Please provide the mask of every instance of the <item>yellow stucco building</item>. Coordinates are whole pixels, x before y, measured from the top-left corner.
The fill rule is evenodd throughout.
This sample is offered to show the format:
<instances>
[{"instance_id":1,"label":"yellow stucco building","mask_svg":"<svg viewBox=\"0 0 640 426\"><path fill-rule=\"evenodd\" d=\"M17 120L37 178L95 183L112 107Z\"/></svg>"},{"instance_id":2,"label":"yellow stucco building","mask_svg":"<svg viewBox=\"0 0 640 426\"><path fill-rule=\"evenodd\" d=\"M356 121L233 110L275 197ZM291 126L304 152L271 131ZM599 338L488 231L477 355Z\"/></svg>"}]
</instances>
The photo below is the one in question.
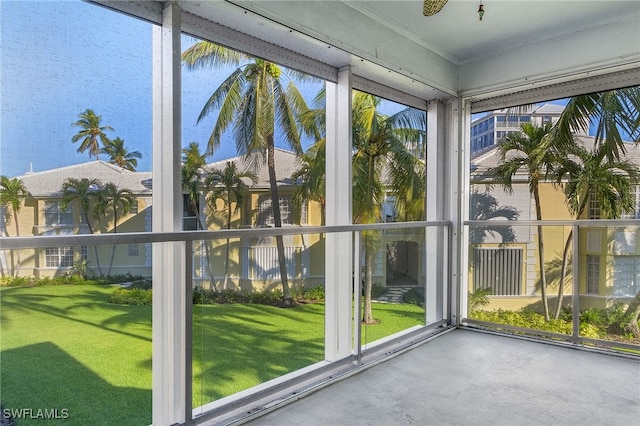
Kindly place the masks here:
<instances>
[{"instance_id":1,"label":"yellow stucco building","mask_svg":"<svg viewBox=\"0 0 640 426\"><path fill-rule=\"evenodd\" d=\"M540 262L538 255L538 227L530 224L519 226L517 221L536 221L535 204L529 192L528 177L523 170L514 176L512 193L507 192L498 184L488 181L482 174L499 163L496 146L474 155L472 163L470 220L493 218L499 220L513 220L514 224L509 227L472 227L470 233L469 260L469 292L490 287L492 294L489 309L518 309L524 307L541 310ZM578 250L580 270L578 270L580 305L583 309L606 306L616 301L626 301L640 291L640 245L637 226L623 227L589 225L580 227ZM572 230L571 226L559 225L543 226L544 257L549 305L553 308L557 302L563 254L566 242ZM561 186L545 180L539 187L542 219L548 221L572 220ZM596 199L592 200L581 219L602 219ZM625 160L640 165L640 146L628 144ZM635 212L625 215L624 219L640 219L640 193L637 186L634 193L636 204ZM571 266L570 259L562 296L572 295ZM582 143L587 147L593 146L593 138L581 137ZM570 305L570 297L564 297L563 305Z\"/></svg>"}]
</instances>

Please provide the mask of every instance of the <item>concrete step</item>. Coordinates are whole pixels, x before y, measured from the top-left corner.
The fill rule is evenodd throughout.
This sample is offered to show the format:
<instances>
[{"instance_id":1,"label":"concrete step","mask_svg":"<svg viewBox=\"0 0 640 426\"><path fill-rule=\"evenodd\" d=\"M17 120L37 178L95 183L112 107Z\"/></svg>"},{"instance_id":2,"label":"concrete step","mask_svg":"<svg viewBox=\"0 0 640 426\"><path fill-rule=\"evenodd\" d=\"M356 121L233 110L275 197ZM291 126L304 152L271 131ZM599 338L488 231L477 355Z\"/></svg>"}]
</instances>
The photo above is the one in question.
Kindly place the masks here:
<instances>
[{"instance_id":1,"label":"concrete step","mask_svg":"<svg viewBox=\"0 0 640 426\"><path fill-rule=\"evenodd\" d=\"M388 287L385 293L381 296L375 300L379 302L394 303L402 303L404 295L409 291L416 287L405 287L396 286L392 287Z\"/></svg>"}]
</instances>

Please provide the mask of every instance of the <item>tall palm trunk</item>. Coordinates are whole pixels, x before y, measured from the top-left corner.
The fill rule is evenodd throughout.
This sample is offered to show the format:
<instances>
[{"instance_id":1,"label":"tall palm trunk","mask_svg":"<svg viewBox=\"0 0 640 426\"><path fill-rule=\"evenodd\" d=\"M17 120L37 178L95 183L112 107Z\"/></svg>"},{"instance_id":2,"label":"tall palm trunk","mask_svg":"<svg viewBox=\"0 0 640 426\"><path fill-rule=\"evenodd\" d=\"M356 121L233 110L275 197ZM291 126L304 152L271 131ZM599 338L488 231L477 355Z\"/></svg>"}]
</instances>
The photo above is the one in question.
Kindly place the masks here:
<instances>
[{"instance_id":1,"label":"tall palm trunk","mask_svg":"<svg viewBox=\"0 0 640 426\"><path fill-rule=\"evenodd\" d=\"M13 276L18 276L18 271L20 270L21 264L20 250L13 250L12 253L15 252L16 254L16 261L13 270ZM13 212L15 224L16 232L16 236L20 236L19 231L18 210L15 208L13 208Z\"/></svg>"},{"instance_id":2,"label":"tall palm trunk","mask_svg":"<svg viewBox=\"0 0 640 426\"><path fill-rule=\"evenodd\" d=\"M110 276L115 256L116 245L115 242L112 246L112 250L111 255L107 276ZM117 210L114 206L114 234L117 233L117 223L118 219L117 214Z\"/></svg>"},{"instance_id":3,"label":"tall palm trunk","mask_svg":"<svg viewBox=\"0 0 640 426\"><path fill-rule=\"evenodd\" d=\"M554 319L558 319L562 308L564 283L566 278L568 266L568 256L572 241L573 237L573 228L569 234L567 238L563 252L562 266L561 271L561 275L559 284L557 302L556 307L554 313ZM588 200L588 196L586 195L590 191L587 191L581 203L577 213L576 218L580 218L585 210Z\"/></svg>"},{"instance_id":4,"label":"tall palm trunk","mask_svg":"<svg viewBox=\"0 0 640 426\"><path fill-rule=\"evenodd\" d=\"M274 225L277 229L282 227L279 198L275 168L275 151L273 135L269 135L268 139L267 158L268 170L271 194L271 201L274 220ZM283 292L283 307L293 306L295 303L292 297L288 283L285 252L284 248L283 237L279 235L275 237L276 243L279 267Z\"/></svg>"},{"instance_id":5,"label":"tall palm trunk","mask_svg":"<svg viewBox=\"0 0 640 426\"><path fill-rule=\"evenodd\" d=\"M209 240L203 240L203 244L205 248L205 254L207 261L207 265L212 287L215 288L214 279L214 273L212 265L209 244ZM196 217L197 229L201 230L205 229L204 225L200 219L199 211L196 203L192 200L192 208L195 213L196 211Z\"/></svg>"},{"instance_id":6,"label":"tall palm trunk","mask_svg":"<svg viewBox=\"0 0 640 426\"><path fill-rule=\"evenodd\" d=\"M541 296L545 320L550 320L547 292L547 288L546 273L544 265L544 251L543 230L543 226L537 225L538 237L538 257L540 269L541 287ZM536 181L533 185L533 190L537 221L542 220L541 207L538 185Z\"/></svg>"},{"instance_id":7,"label":"tall palm trunk","mask_svg":"<svg viewBox=\"0 0 640 426\"><path fill-rule=\"evenodd\" d=\"M375 244L371 241L369 233L374 231L365 231L365 242L364 246L365 250L365 283L362 322L366 324L375 323L372 312L372 297L373 275L373 265L375 258ZM374 208L373 197L374 168L375 166L373 157L369 156L368 159L368 172L366 200L371 203L369 208Z\"/></svg>"},{"instance_id":8,"label":"tall palm trunk","mask_svg":"<svg viewBox=\"0 0 640 426\"><path fill-rule=\"evenodd\" d=\"M640 338L640 328L638 323L640 316L640 290L635 296L633 300L629 305L625 313L620 321L617 325L622 330L631 332L634 337Z\"/></svg>"},{"instance_id":9,"label":"tall palm trunk","mask_svg":"<svg viewBox=\"0 0 640 426\"><path fill-rule=\"evenodd\" d=\"M566 278L568 266L568 254L571 246L573 234L573 230L571 230L568 235L567 240L564 247L563 252L560 280L558 286L558 290L557 301L554 313L554 319L558 319L562 308L563 301L565 280Z\"/></svg>"},{"instance_id":10,"label":"tall palm trunk","mask_svg":"<svg viewBox=\"0 0 640 426\"><path fill-rule=\"evenodd\" d=\"M373 267L375 254L373 249L367 241L367 236L365 235L365 282L363 307L362 322L365 324L371 324L375 322L372 312L372 293L373 271Z\"/></svg>"},{"instance_id":11,"label":"tall palm trunk","mask_svg":"<svg viewBox=\"0 0 640 426\"><path fill-rule=\"evenodd\" d=\"M99 253L98 249L96 245L93 246L94 250L94 253L96 258L96 262L99 276L103 275L99 258ZM94 231L91 225L88 213L86 210L83 210L83 214L88 227L89 228L90 234L94 234Z\"/></svg>"},{"instance_id":12,"label":"tall palm trunk","mask_svg":"<svg viewBox=\"0 0 640 426\"><path fill-rule=\"evenodd\" d=\"M229 265L230 245L230 239L228 238L226 239L225 256L225 264L224 275L223 290L227 290L228 278ZM227 205L228 206L227 211L227 229L231 229L231 205L229 199Z\"/></svg>"}]
</instances>

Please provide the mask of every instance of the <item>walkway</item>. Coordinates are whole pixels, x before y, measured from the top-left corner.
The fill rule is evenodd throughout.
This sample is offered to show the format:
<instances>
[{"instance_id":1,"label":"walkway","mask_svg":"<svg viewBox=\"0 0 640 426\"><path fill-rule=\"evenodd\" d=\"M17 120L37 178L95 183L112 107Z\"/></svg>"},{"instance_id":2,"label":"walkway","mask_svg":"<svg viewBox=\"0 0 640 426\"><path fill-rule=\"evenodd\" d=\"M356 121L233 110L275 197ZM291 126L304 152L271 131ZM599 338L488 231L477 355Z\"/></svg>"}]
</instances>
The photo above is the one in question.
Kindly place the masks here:
<instances>
[{"instance_id":1,"label":"walkway","mask_svg":"<svg viewBox=\"0 0 640 426\"><path fill-rule=\"evenodd\" d=\"M640 425L640 361L597 353L467 330L456 330L288 405L251 422L251 426L272 425L276 426L441 425L503 425L507 426L552 425Z\"/></svg>"}]
</instances>

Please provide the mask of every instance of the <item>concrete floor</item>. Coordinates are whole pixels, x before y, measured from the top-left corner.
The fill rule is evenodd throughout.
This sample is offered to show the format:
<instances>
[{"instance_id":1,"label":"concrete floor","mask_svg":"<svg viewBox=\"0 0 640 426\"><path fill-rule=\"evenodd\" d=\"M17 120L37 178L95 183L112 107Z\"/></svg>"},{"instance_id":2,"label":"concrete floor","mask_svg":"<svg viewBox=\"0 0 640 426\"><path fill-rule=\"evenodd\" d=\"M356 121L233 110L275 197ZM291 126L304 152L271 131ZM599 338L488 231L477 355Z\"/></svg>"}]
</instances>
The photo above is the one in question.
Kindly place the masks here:
<instances>
[{"instance_id":1,"label":"concrete floor","mask_svg":"<svg viewBox=\"0 0 640 426\"><path fill-rule=\"evenodd\" d=\"M640 360L636 360L467 330L455 330L376 366L323 389L248 423L252 426L269 425L279 426L398 425L505 425L511 426L540 425L640 425Z\"/></svg>"}]
</instances>

